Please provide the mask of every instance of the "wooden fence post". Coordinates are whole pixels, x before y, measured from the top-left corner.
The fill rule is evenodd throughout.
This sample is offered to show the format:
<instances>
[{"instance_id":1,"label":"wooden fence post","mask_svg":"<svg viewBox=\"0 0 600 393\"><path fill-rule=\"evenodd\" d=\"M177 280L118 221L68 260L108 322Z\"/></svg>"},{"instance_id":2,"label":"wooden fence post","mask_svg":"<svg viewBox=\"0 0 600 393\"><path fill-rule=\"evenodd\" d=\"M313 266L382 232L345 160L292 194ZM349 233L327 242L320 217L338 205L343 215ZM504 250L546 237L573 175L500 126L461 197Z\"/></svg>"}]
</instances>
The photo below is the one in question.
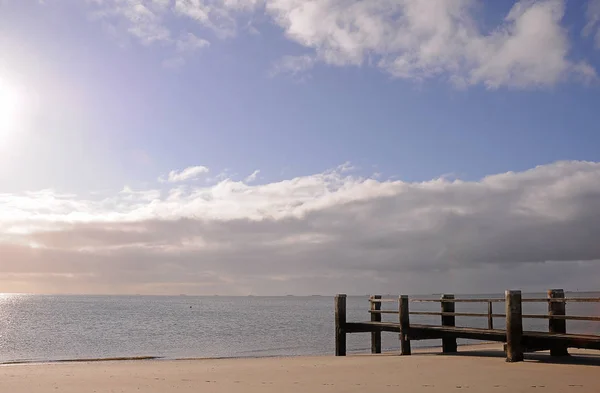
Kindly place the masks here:
<instances>
[{"instance_id":1,"label":"wooden fence post","mask_svg":"<svg viewBox=\"0 0 600 393\"><path fill-rule=\"evenodd\" d=\"M411 355L411 348L409 334L410 327L409 308L409 301L408 296L404 295L399 297L399 315L400 333L401 351L401 355Z\"/></svg>"},{"instance_id":2,"label":"wooden fence post","mask_svg":"<svg viewBox=\"0 0 600 393\"><path fill-rule=\"evenodd\" d=\"M506 351L506 362L518 362L524 360L522 338L523 334L522 315L522 298L521 291L516 291L508 290L505 292L506 312L506 336L507 340Z\"/></svg>"},{"instance_id":3,"label":"wooden fence post","mask_svg":"<svg viewBox=\"0 0 600 393\"><path fill-rule=\"evenodd\" d=\"M489 301L488 304L488 329L492 330L493 328L493 302Z\"/></svg>"},{"instance_id":4,"label":"wooden fence post","mask_svg":"<svg viewBox=\"0 0 600 393\"><path fill-rule=\"evenodd\" d=\"M565 297L564 290L559 289L548 290L548 312L549 316L562 316L566 315L566 302L554 302L549 300L554 299L564 299ZM559 333L566 334L566 320L562 319L555 319L549 318L549 333ZM569 356L567 346L556 342L550 349L551 356Z\"/></svg>"},{"instance_id":5,"label":"wooden fence post","mask_svg":"<svg viewBox=\"0 0 600 393\"><path fill-rule=\"evenodd\" d=\"M346 322L346 294L338 294L335 298L335 356L346 356L346 332L345 328Z\"/></svg>"},{"instance_id":6,"label":"wooden fence post","mask_svg":"<svg viewBox=\"0 0 600 393\"><path fill-rule=\"evenodd\" d=\"M381 353L381 330L371 331L371 353L377 354ZM371 311L381 311L381 302L372 300L381 300L381 295L374 295L370 297L370 307ZM377 312L371 312L371 322L381 322L382 318L382 314Z\"/></svg>"},{"instance_id":7,"label":"wooden fence post","mask_svg":"<svg viewBox=\"0 0 600 393\"><path fill-rule=\"evenodd\" d=\"M446 302L442 300L454 300L455 296L451 294L444 294L441 298L441 311L444 313L455 313L455 302ZM443 353L457 353L457 343L456 338L452 337L442 338L442 345ZM441 320L442 326L455 327L455 315L442 315Z\"/></svg>"}]
</instances>

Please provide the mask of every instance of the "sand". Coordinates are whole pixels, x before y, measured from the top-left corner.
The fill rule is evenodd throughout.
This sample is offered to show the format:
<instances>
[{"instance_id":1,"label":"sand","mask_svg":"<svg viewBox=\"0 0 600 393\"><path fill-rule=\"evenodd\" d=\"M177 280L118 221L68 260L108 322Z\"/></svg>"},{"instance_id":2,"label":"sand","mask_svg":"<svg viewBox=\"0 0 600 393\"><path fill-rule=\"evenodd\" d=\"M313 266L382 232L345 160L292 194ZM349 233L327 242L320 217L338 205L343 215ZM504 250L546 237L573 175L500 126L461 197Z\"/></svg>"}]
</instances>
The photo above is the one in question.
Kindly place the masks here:
<instances>
[{"instance_id":1,"label":"sand","mask_svg":"<svg viewBox=\"0 0 600 393\"><path fill-rule=\"evenodd\" d=\"M576 356L556 362L546 354L529 355L527 361L520 363L506 363L499 345L460 348L460 354L451 356L430 352L422 352L405 357L390 355L357 355L337 358L333 356L245 359L169 360L146 360L10 365L0 366L0 392L21 393L56 392L145 392L156 393L179 392L304 392L484 392L544 392L548 393L587 392L600 392L600 351L578 351Z\"/></svg>"}]
</instances>

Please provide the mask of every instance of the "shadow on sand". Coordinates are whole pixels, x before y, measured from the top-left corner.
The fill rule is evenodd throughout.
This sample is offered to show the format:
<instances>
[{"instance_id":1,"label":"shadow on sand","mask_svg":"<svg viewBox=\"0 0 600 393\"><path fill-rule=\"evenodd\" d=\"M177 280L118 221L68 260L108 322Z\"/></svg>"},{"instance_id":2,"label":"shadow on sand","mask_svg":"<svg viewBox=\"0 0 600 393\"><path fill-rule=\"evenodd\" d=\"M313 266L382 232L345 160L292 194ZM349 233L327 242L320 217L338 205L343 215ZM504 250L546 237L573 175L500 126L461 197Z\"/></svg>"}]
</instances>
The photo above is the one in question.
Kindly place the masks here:
<instances>
[{"instance_id":1,"label":"shadow on sand","mask_svg":"<svg viewBox=\"0 0 600 393\"><path fill-rule=\"evenodd\" d=\"M589 366L600 366L600 352L594 351L597 353L581 353L580 351L574 352L569 356L559 357L554 357L550 356L549 352L545 352L525 353L525 361L552 364L567 364ZM503 350L485 349L472 349L460 351L459 347L459 352L452 354L432 353L427 355L446 356L456 356L479 357L490 357L505 358L505 354Z\"/></svg>"}]
</instances>

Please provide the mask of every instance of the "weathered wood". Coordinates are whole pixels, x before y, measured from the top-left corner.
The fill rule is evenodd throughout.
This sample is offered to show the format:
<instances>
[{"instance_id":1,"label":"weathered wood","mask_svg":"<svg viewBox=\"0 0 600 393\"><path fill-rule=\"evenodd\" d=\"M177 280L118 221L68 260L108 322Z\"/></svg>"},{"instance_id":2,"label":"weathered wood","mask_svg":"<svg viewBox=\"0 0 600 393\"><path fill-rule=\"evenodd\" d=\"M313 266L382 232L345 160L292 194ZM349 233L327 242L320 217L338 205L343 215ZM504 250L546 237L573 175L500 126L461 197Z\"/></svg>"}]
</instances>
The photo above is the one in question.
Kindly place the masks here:
<instances>
[{"instance_id":1,"label":"weathered wood","mask_svg":"<svg viewBox=\"0 0 600 393\"><path fill-rule=\"evenodd\" d=\"M568 298L560 299L560 298L549 300L546 298L524 298L523 297L522 302L549 302L547 301L556 302L600 302L600 298Z\"/></svg>"},{"instance_id":2,"label":"weathered wood","mask_svg":"<svg viewBox=\"0 0 600 393\"><path fill-rule=\"evenodd\" d=\"M523 337L521 291L516 291L508 290L505 292L506 306L506 341L507 345L506 358L506 362L518 362L524 360L522 339Z\"/></svg>"},{"instance_id":3,"label":"weathered wood","mask_svg":"<svg viewBox=\"0 0 600 393\"><path fill-rule=\"evenodd\" d=\"M544 343L542 344L548 348L552 348L555 343L562 343L571 348L578 348L595 349L600 350L600 335L566 334L543 332L524 332L524 336L523 339L525 344L529 346L528 342Z\"/></svg>"},{"instance_id":4,"label":"weathered wood","mask_svg":"<svg viewBox=\"0 0 600 393\"><path fill-rule=\"evenodd\" d=\"M345 356L346 354L346 294L338 294L335 298L335 356Z\"/></svg>"},{"instance_id":5,"label":"weathered wood","mask_svg":"<svg viewBox=\"0 0 600 393\"><path fill-rule=\"evenodd\" d=\"M368 333L374 331L378 331L393 332L400 333L400 324L397 322L350 322L346 324L346 333Z\"/></svg>"},{"instance_id":6,"label":"weathered wood","mask_svg":"<svg viewBox=\"0 0 600 393\"><path fill-rule=\"evenodd\" d=\"M426 325L411 324L409 332L409 340L440 339L444 337L453 337L465 339L488 341L506 342L506 331L497 329L458 327L449 327ZM562 334L534 331L523 331L523 352L527 352L537 350L549 350L554 343L563 341L571 348L579 348L596 349L600 350L600 336L596 335L568 334ZM400 333L400 325L396 322L352 322L346 324L346 333L369 333L375 330L390 332Z\"/></svg>"},{"instance_id":7,"label":"weathered wood","mask_svg":"<svg viewBox=\"0 0 600 393\"><path fill-rule=\"evenodd\" d=\"M376 311L380 311L381 307L381 302L372 301L372 300L381 299L381 295L372 295L370 304L371 308L371 322L381 322L382 318L381 313L377 313ZM371 353L376 354L381 353L381 331L372 331L371 334Z\"/></svg>"},{"instance_id":8,"label":"weathered wood","mask_svg":"<svg viewBox=\"0 0 600 393\"><path fill-rule=\"evenodd\" d=\"M461 299L445 300L446 302L461 303L483 303L492 302L494 303L505 302L505 299L495 298L479 298L477 299ZM600 302L600 298L585 298L575 298L553 299L552 302ZM548 302L548 298L522 298L522 303L529 302ZM410 302L439 302L442 300L436 299L411 298ZM396 301L391 299L382 299L382 301Z\"/></svg>"},{"instance_id":9,"label":"weathered wood","mask_svg":"<svg viewBox=\"0 0 600 393\"><path fill-rule=\"evenodd\" d=\"M535 319L547 319L564 320L562 321L570 320L589 321L593 321L600 322L600 317L582 316L557 315L552 316L550 315L525 314L524 314L523 315L524 320L528 318Z\"/></svg>"},{"instance_id":10,"label":"weathered wood","mask_svg":"<svg viewBox=\"0 0 600 393\"><path fill-rule=\"evenodd\" d=\"M415 298L411 298L409 302L440 302L463 303L476 303L499 302L505 302L505 299L490 298L472 299L448 299L444 300L438 299L427 299Z\"/></svg>"},{"instance_id":11,"label":"weathered wood","mask_svg":"<svg viewBox=\"0 0 600 393\"><path fill-rule=\"evenodd\" d=\"M561 316L566 316L566 304L563 302L558 302L548 301L548 314L550 317ZM566 334L566 320L562 319L557 319L551 318L549 321L549 333L555 333ZM550 349L551 356L569 356L566 344L561 342L557 342ZM552 299L565 299L564 290L560 289L554 289L548 291L547 295L549 300Z\"/></svg>"},{"instance_id":12,"label":"weathered wood","mask_svg":"<svg viewBox=\"0 0 600 393\"><path fill-rule=\"evenodd\" d=\"M506 342L506 332L503 330L490 330L486 328L447 327L439 326L423 325L411 324L410 331L410 339L413 340L436 339L442 339L446 337L470 339L488 341Z\"/></svg>"},{"instance_id":13,"label":"weathered wood","mask_svg":"<svg viewBox=\"0 0 600 393\"><path fill-rule=\"evenodd\" d=\"M408 296L403 295L399 297L399 315L400 335L401 351L401 355L411 355L410 335L409 337L410 329L409 302Z\"/></svg>"},{"instance_id":14,"label":"weathered wood","mask_svg":"<svg viewBox=\"0 0 600 393\"><path fill-rule=\"evenodd\" d=\"M447 300L453 300L455 299L454 295L450 294L443 294L441 297L441 313L442 311L441 322L442 326L447 327L455 327L455 303L444 301ZM447 337L442 339L442 349L443 353L457 353L457 342L455 337Z\"/></svg>"},{"instance_id":15,"label":"weathered wood","mask_svg":"<svg viewBox=\"0 0 600 393\"><path fill-rule=\"evenodd\" d=\"M459 312L439 312L417 311L410 311L410 315L419 315L442 316L452 316L481 317L488 317L489 313L481 313ZM493 317L505 317L505 314L492 314ZM543 316L546 317L548 316Z\"/></svg>"},{"instance_id":16,"label":"weathered wood","mask_svg":"<svg viewBox=\"0 0 600 393\"><path fill-rule=\"evenodd\" d=\"M522 309L523 298L520 291L506 291L504 299L455 299L451 296L443 296L440 300L424 299L429 302L440 302L442 310L438 312L422 311L409 311L409 302L414 300L402 295L398 300L398 311L381 310L381 303L391 299L381 299L376 296L370 297L370 306L371 321L351 323L346 322L346 295L336 296L336 355L346 355L346 334L364 332L372 334L372 352L377 353L381 352L381 331L400 333L401 351L402 355L410 355L411 349L410 340L442 339L444 352L456 351L456 339L466 339L505 342L507 362L521 361L525 352L549 350L553 356L568 355L567 348L580 348L600 350L600 335L566 334L566 320L600 321L600 316L567 316L565 310L567 301L583 300L584 302L600 300L593 298L565 298L563 290L551 290L546 299L537 298L526 300L535 302L544 301L548 303L548 314L523 314ZM479 328L455 327L455 316L487 317L488 323L487 329ZM487 313L467 313L455 312L455 304L462 300L469 302L486 302L488 306ZM531 331L523 331L523 318L549 319L549 328L547 332ZM410 324L409 315L440 315L442 320L442 326ZM493 329L493 320L496 316L506 318L506 330ZM506 314L494 314L492 303L504 301L506 305ZM398 314L398 322L383 322L381 317L383 313Z\"/></svg>"},{"instance_id":17,"label":"weathered wood","mask_svg":"<svg viewBox=\"0 0 600 393\"><path fill-rule=\"evenodd\" d=\"M432 339L437 338L450 337L479 339L493 341L500 341L504 342L506 338L505 331L496 329L491 331L489 329L460 327L449 327L426 325L420 325L410 324L409 339L425 339L425 335ZM346 324L346 333L356 333L377 331L394 332L400 333L400 324L392 322L350 322Z\"/></svg>"}]
</instances>

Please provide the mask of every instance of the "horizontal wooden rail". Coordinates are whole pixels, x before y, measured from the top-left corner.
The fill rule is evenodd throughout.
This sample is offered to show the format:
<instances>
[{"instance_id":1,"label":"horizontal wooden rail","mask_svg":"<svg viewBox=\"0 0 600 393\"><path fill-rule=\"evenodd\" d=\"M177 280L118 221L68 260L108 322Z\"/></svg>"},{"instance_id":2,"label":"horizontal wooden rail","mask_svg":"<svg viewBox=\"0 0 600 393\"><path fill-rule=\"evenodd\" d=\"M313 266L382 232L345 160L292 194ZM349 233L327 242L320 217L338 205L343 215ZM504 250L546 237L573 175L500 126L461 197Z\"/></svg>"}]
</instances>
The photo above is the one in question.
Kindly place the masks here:
<instances>
[{"instance_id":1,"label":"horizontal wooden rail","mask_svg":"<svg viewBox=\"0 0 600 393\"><path fill-rule=\"evenodd\" d=\"M494 313L490 314L486 313L453 312L439 312L417 311L410 311L409 314L412 315L441 316L451 316L474 317L506 318L506 314ZM591 321L600 321L600 317L586 316L571 316L535 314L523 314L521 318L536 319L547 319L568 320ZM369 311L370 313L385 314L398 314L398 311L388 310L378 310L376 311Z\"/></svg>"},{"instance_id":2,"label":"horizontal wooden rail","mask_svg":"<svg viewBox=\"0 0 600 393\"><path fill-rule=\"evenodd\" d=\"M410 315L446 316L480 317L505 318L507 314L492 313L494 314L482 313L456 312L437 312L415 311L409 311ZM523 314L521 318L536 319L547 319L568 320L591 321L600 321L600 317L586 316L571 316L535 314ZM389 310L369 310L368 313L379 314L399 314L399 311Z\"/></svg>"},{"instance_id":3,"label":"horizontal wooden rail","mask_svg":"<svg viewBox=\"0 0 600 393\"><path fill-rule=\"evenodd\" d=\"M522 301L522 303L527 302L538 302L542 303L555 302L564 302L564 299L559 299L539 298L524 298L520 301Z\"/></svg>"},{"instance_id":4,"label":"horizontal wooden rail","mask_svg":"<svg viewBox=\"0 0 600 393\"><path fill-rule=\"evenodd\" d=\"M557 315L547 315L523 314L521 318L538 319L545 319L568 320L591 321L596 321L600 322L600 317L588 316L579 316Z\"/></svg>"},{"instance_id":5,"label":"horizontal wooden rail","mask_svg":"<svg viewBox=\"0 0 600 393\"><path fill-rule=\"evenodd\" d=\"M513 362L522 361L524 352L550 350L550 356L568 356L568 348L600 349L600 335L567 334L566 320L600 322L600 316L566 315L566 302L600 303L600 298L582 297L566 298L563 289L550 289L546 298L537 297L523 298L520 291L507 290L503 298L482 298L460 299L451 294L442 294L440 299L426 298L417 298L411 299L405 295L398 298L383 298L379 295L370 296L370 322L346 322L345 295L336 295L336 355L346 355L346 333L371 333L371 353L381 353L381 332L400 333L401 355L411 354L410 340L442 339L442 353L452 353L457 351L457 339L468 339L505 342L506 361ZM472 317L487 318L487 329L456 326L456 317ZM524 331L522 322L526 319L541 319L548 320L548 328L547 332L533 331ZM544 303L548 310L548 314L523 314L522 303ZM487 304L487 312L456 312L456 303ZM439 303L440 311L409 311L409 302ZM411 317L416 315L441 317L441 325L429 324L413 324L409 321ZM494 318L505 318L505 329L494 329ZM395 321L382 321L382 314L399 315ZM396 303L397 309L393 306L383 310L382 303ZM502 303L502 309L494 310L494 303Z\"/></svg>"},{"instance_id":6,"label":"horizontal wooden rail","mask_svg":"<svg viewBox=\"0 0 600 393\"><path fill-rule=\"evenodd\" d=\"M376 303L393 302L398 302L398 299L389 299L391 298L381 299L372 298L368 300L372 303Z\"/></svg>"},{"instance_id":7,"label":"horizontal wooden rail","mask_svg":"<svg viewBox=\"0 0 600 393\"><path fill-rule=\"evenodd\" d=\"M433 299L411 298L409 302L431 302L438 303L442 302L453 303L487 303L491 302L496 303L505 302L505 299L494 298L488 299ZM558 303L575 302L600 302L600 298L566 298L562 299L558 298L554 299L540 298L523 298L521 302L536 302L545 303L554 302ZM370 302L379 303L398 302L398 299L391 299L369 299Z\"/></svg>"},{"instance_id":8,"label":"horizontal wooden rail","mask_svg":"<svg viewBox=\"0 0 600 393\"><path fill-rule=\"evenodd\" d=\"M478 303L501 302L505 302L505 299L497 299L499 298L491 299L425 299L415 298L413 299L409 299L410 302L432 302L441 303L439 302L458 303L462 302L465 303ZM521 302L539 302L543 303L554 302L558 303L575 302L600 302L600 298L566 298L562 299L558 298L554 299L540 298L523 298Z\"/></svg>"},{"instance_id":9,"label":"horizontal wooden rail","mask_svg":"<svg viewBox=\"0 0 600 393\"><path fill-rule=\"evenodd\" d=\"M367 312L374 314L399 314L399 311L391 310L370 310Z\"/></svg>"},{"instance_id":10,"label":"horizontal wooden rail","mask_svg":"<svg viewBox=\"0 0 600 393\"><path fill-rule=\"evenodd\" d=\"M442 316L451 316L474 317L506 318L506 314L495 313L491 314L485 313L455 312L439 312L417 311L409 311L410 315ZM547 319L568 320L591 321L596 321L600 322L600 317L586 316L571 316L535 314L523 314L521 318L536 319ZM399 312L394 310L370 310L367 312L374 314L399 314Z\"/></svg>"},{"instance_id":11,"label":"horizontal wooden rail","mask_svg":"<svg viewBox=\"0 0 600 393\"><path fill-rule=\"evenodd\" d=\"M414 299L409 299L410 302L421 302L452 303L478 303L501 302L505 302L505 299L421 299L418 298Z\"/></svg>"},{"instance_id":12,"label":"horizontal wooden rail","mask_svg":"<svg viewBox=\"0 0 600 393\"><path fill-rule=\"evenodd\" d=\"M490 317L503 318L507 316L504 314L495 314L481 313L459 312L437 312L415 311L408 312L412 315L419 315L442 316L454 316L477 317L487 317L491 315Z\"/></svg>"},{"instance_id":13,"label":"horizontal wooden rail","mask_svg":"<svg viewBox=\"0 0 600 393\"><path fill-rule=\"evenodd\" d=\"M534 302L553 303L557 303L578 302L600 302L600 298L554 298L550 299L544 298L525 298L521 300L523 301L521 302Z\"/></svg>"}]
</instances>

